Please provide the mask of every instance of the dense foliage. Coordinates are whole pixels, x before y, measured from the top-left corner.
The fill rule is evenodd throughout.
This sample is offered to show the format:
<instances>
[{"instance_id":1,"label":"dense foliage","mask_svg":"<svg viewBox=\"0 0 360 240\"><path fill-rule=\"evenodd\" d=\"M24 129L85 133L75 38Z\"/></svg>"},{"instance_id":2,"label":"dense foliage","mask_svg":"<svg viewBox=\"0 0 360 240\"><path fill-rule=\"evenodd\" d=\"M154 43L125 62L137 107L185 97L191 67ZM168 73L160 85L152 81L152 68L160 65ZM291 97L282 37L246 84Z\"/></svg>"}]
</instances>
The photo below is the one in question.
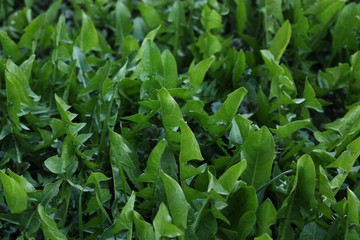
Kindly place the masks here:
<instances>
[{"instance_id":1,"label":"dense foliage","mask_svg":"<svg viewBox=\"0 0 360 240\"><path fill-rule=\"evenodd\" d=\"M2 239L251 239L359 239L360 183L359 165L360 145L360 3L341 0L198 0L122 0L26 1L0 0L0 235Z\"/></svg>"}]
</instances>

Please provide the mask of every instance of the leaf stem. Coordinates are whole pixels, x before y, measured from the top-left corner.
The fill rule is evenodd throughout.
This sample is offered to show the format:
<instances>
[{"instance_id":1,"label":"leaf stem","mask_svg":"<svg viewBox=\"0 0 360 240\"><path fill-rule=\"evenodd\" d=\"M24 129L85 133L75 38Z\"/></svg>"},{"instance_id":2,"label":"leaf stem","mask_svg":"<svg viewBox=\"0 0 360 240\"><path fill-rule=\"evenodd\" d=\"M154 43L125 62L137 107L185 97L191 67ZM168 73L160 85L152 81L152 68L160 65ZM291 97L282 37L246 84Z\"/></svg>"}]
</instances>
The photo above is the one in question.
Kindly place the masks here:
<instances>
[{"instance_id":1,"label":"leaf stem","mask_svg":"<svg viewBox=\"0 0 360 240\"><path fill-rule=\"evenodd\" d=\"M256 192L258 193L259 192L267 187L274 182L282 177L283 176L294 172L296 171L291 169L281 173L275 177L271 179L261 186L259 188Z\"/></svg>"}]
</instances>

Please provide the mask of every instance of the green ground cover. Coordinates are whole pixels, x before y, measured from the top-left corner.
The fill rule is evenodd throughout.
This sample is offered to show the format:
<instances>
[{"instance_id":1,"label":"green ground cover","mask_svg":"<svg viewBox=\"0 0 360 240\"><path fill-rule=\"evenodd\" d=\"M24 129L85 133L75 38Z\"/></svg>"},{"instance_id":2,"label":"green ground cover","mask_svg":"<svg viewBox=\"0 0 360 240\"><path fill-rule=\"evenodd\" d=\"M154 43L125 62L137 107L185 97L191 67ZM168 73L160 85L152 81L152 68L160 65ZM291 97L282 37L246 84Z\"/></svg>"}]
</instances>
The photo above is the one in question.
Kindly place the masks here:
<instances>
[{"instance_id":1,"label":"green ground cover","mask_svg":"<svg viewBox=\"0 0 360 240\"><path fill-rule=\"evenodd\" d=\"M359 165L360 143L360 2L339 0L183 0L98 0L50 1L28 0L0 0L0 235L2 239L252 239L359 239L360 183Z\"/></svg>"}]
</instances>

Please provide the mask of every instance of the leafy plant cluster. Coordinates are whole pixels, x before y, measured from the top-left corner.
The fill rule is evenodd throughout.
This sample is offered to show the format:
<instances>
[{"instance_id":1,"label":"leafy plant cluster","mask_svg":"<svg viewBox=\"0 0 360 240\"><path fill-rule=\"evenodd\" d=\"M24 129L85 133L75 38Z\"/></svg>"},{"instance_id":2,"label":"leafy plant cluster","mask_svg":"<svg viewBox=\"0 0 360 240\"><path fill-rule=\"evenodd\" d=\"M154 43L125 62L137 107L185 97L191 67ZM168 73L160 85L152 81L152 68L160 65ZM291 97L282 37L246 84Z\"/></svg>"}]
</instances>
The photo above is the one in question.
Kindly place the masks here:
<instances>
[{"instance_id":1,"label":"leafy plant cluster","mask_svg":"<svg viewBox=\"0 0 360 240\"><path fill-rule=\"evenodd\" d=\"M27 1L0 0L0 220L0 235L5 239L259 239L358 239L360 231L359 212L360 98L359 3L340 0L223 0L175 0L121 0Z\"/></svg>"}]
</instances>

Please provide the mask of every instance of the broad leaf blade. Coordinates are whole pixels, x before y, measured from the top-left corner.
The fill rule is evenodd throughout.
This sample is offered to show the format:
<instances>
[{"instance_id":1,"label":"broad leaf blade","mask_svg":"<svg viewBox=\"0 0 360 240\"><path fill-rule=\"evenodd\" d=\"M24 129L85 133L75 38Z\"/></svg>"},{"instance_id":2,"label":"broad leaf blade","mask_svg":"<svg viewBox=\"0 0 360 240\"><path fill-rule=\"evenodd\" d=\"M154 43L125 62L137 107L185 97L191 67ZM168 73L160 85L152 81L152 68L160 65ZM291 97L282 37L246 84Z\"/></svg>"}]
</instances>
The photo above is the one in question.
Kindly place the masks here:
<instances>
[{"instance_id":1,"label":"broad leaf blade","mask_svg":"<svg viewBox=\"0 0 360 240\"><path fill-rule=\"evenodd\" d=\"M99 40L97 31L90 17L84 12L82 12L82 24L80 34L78 38L79 43L78 43L81 50L86 53L92 50L100 50Z\"/></svg>"},{"instance_id":2,"label":"broad leaf blade","mask_svg":"<svg viewBox=\"0 0 360 240\"><path fill-rule=\"evenodd\" d=\"M176 59L175 58L169 50L165 50L161 55L162 59L164 75L164 80L163 87L168 88L166 89L174 88L177 86L178 74Z\"/></svg>"},{"instance_id":3,"label":"broad leaf blade","mask_svg":"<svg viewBox=\"0 0 360 240\"><path fill-rule=\"evenodd\" d=\"M272 232L270 228L272 225L276 223L277 217L277 212L271 200L270 199L266 199L259 207L257 214L258 235L267 234L271 235Z\"/></svg>"},{"instance_id":4,"label":"broad leaf blade","mask_svg":"<svg viewBox=\"0 0 360 240\"><path fill-rule=\"evenodd\" d=\"M153 182L155 183L160 173L161 165L161 159L164 152L167 146L167 143L165 139L162 139L155 147L151 152L149 158L148 158L146 167L144 171L145 172L141 174L139 178L139 181Z\"/></svg>"},{"instance_id":5,"label":"broad leaf blade","mask_svg":"<svg viewBox=\"0 0 360 240\"><path fill-rule=\"evenodd\" d=\"M184 122L180 122L181 134L180 156L180 162L186 162L190 160L203 160L203 156L202 156L200 148L195 136L188 125Z\"/></svg>"},{"instance_id":6,"label":"broad leaf blade","mask_svg":"<svg viewBox=\"0 0 360 240\"><path fill-rule=\"evenodd\" d=\"M27 208L28 202L28 196L24 188L16 181L11 177L0 171L0 178L4 192L6 201L11 213L20 213L24 212Z\"/></svg>"},{"instance_id":7,"label":"broad leaf blade","mask_svg":"<svg viewBox=\"0 0 360 240\"><path fill-rule=\"evenodd\" d=\"M296 120L286 124L282 126L277 126L277 128L275 129L271 129L272 132L279 136L281 139L289 137L291 134L299 130L300 129L304 128L310 124L311 123L310 119L306 119L304 120Z\"/></svg>"},{"instance_id":8,"label":"broad leaf blade","mask_svg":"<svg viewBox=\"0 0 360 240\"><path fill-rule=\"evenodd\" d=\"M155 233L156 239L160 239L162 237L173 238L178 237L184 234L184 232L179 229L179 228L172 224L172 219L169 214L169 212L165 204L161 203L157 213L153 221L153 225L155 229Z\"/></svg>"},{"instance_id":9,"label":"broad leaf blade","mask_svg":"<svg viewBox=\"0 0 360 240\"><path fill-rule=\"evenodd\" d=\"M180 125L180 122L184 120L183 119L182 113L177 103L176 102L165 88L163 88L158 91L160 103L161 105L161 117L163 125L165 129L166 135L169 142L171 144L174 142L180 142L180 135L177 131Z\"/></svg>"},{"instance_id":10,"label":"broad leaf blade","mask_svg":"<svg viewBox=\"0 0 360 240\"><path fill-rule=\"evenodd\" d=\"M59 230L55 222L51 216L46 213L44 208L40 203L37 208L37 211L39 215L41 222L41 227L43 231L45 237L51 239L67 239L65 235Z\"/></svg>"},{"instance_id":11,"label":"broad leaf blade","mask_svg":"<svg viewBox=\"0 0 360 240\"><path fill-rule=\"evenodd\" d=\"M175 225L184 230L188 229L187 228L189 205L186 199L182 189L180 185L172 178L163 172L161 172L161 177L164 185L165 191L167 198L167 202L169 206L169 209Z\"/></svg>"},{"instance_id":12,"label":"broad leaf blade","mask_svg":"<svg viewBox=\"0 0 360 240\"><path fill-rule=\"evenodd\" d=\"M256 132L255 132L248 136L242 147L241 152L241 157L247 161L247 167L244 171L241 177L245 182L257 189L267 181L270 179L272 167L275 155L275 145L273 137L269 130L265 127L262 128Z\"/></svg>"},{"instance_id":13,"label":"broad leaf blade","mask_svg":"<svg viewBox=\"0 0 360 240\"><path fill-rule=\"evenodd\" d=\"M245 160L243 160L235 164L228 169L221 176L218 180L221 185L229 192L232 192L235 186L238 179L246 168L247 164Z\"/></svg>"},{"instance_id":14,"label":"broad leaf blade","mask_svg":"<svg viewBox=\"0 0 360 240\"><path fill-rule=\"evenodd\" d=\"M291 25L289 21L287 20L286 20L281 27L277 32L275 36L269 49L269 50L274 56L276 61L279 61L285 50L290 41L291 35Z\"/></svg>"},{"instance_id":15,"label":"broad leaf blade","mask_svg":"<svg viewBox=\"0 0 360 240\"><path fill-rule=\"evenodd\" d=\"M214 115L209 117L208 123L204 124L208 129L211 135L215 136L216 138L222 135L228 128L231 123L232 120L236 114L241 103L246 94L247 94L247 90L245 88L241 87L229 94L224 102Z\"/></svg>"},{"instance_id":16,"label":"broad leaf blade","mask_svg":"<svg viewBox=\"0 0 360 240\"><path fill-rule=\"evenodd\" d=\"M214 61L215 60L214 57L210 57L201 61L195 65L192 64L189 69L190 85L193 89L193 91L197 91L204 79L206 73Z\"/></svg>"}]
</instances>

